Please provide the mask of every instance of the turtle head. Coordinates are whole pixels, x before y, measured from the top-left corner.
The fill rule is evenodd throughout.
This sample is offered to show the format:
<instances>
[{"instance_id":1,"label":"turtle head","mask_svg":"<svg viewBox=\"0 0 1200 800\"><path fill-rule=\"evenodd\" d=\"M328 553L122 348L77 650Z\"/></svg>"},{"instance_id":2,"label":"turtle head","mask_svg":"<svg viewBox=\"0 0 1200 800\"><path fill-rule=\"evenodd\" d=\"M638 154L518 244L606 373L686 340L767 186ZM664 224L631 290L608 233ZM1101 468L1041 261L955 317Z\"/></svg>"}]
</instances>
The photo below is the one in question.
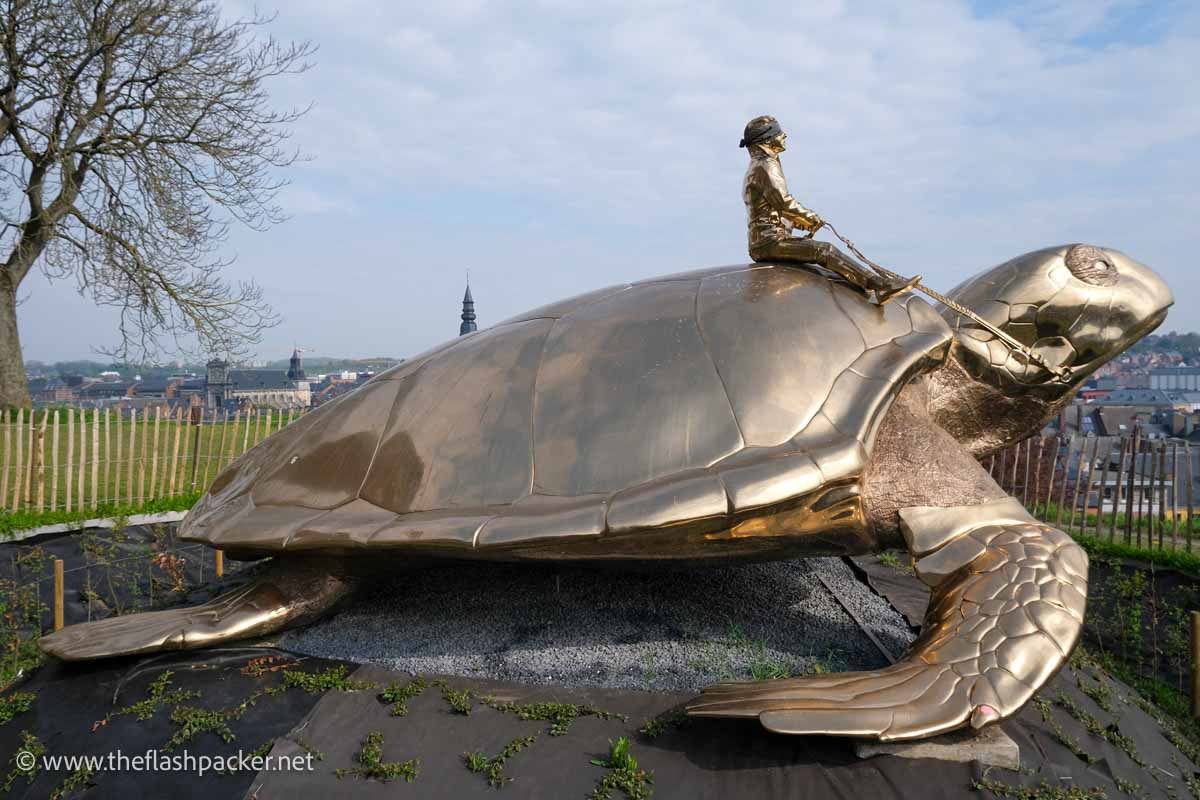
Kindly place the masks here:
<instances>
[{"instance_id":1,"label":"turtle head","mask_svg":"<svg viewBox=\"0 0 1200 800\"><path fill-rule=\"evenodd\" d=\"M1036 432L1074 397L1077 387L1097 369L1156 328L1163 321L1174 299L1169 288L1152 270L1116 250L1077 244L1050 248L1022 255L966 281L949 293L949 298L973 311L986 322L1029 350L1025 354L980 324L944 306L939 310L954 330L953 358L933 378L932 408L938 421L978 455L993 452Z\"/></svg>"}]
</instances>

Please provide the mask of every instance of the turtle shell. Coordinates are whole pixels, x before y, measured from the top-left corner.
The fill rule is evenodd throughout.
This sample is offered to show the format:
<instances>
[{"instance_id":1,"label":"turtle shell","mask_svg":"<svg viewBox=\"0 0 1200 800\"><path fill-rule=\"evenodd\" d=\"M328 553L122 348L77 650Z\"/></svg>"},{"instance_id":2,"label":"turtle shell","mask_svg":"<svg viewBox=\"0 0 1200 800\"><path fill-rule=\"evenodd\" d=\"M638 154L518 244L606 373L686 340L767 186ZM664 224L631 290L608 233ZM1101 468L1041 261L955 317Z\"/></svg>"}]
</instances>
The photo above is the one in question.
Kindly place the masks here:
<instances>
[{"instance_id":1,"label":"turtle shell","mask_svg":"<svg viewBox=\"0 0 1200 800\"><path fill-rule=\"evenodd\" d=\"M952 332L931 306L911 294L880 308L829 275L793 266L754 264L707 269L604 289L541 308L440 346L380 374L353 392L312 412L239 458L219 476L183 525L183 538L242 553L265 554L306 550L367 551L412 547L477 555L553 540L559 555L585 541L593 551L603 550L606 539L654 532L728 529L738 521L786 508L832 485L855 487L871 450L875 432L892 399L910 377L944 359Z\"/></svg>"}]
</instances>

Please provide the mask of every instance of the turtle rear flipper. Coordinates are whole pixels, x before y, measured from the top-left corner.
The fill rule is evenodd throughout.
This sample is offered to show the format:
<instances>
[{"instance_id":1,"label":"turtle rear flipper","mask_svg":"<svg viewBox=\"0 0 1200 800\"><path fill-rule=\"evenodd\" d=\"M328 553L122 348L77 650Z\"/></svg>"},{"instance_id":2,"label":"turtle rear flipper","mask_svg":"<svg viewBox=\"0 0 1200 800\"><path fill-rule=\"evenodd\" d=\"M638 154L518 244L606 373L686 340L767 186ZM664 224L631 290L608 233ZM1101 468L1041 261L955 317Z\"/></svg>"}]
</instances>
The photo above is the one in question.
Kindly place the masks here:
<instances>
[{"instance_id":1,"label":"turtle rear flipper","mask_svg":"<svg viewBox=\"0 0 1200 800\"><path fill-rule=\"evenodd\" d=\"M912 508L901 511L902 528L914 556L917 575L933 589L922 632L903 661L880 670L761 682L729 683L709 687L687 707L695 716L758 717L766 728L781 733L842 735L897 740L929 736L967 726L977 729L1015 714L1065 662L1080 635L1087 590L1087 556L1067 534L1032 519L1018 501L1006 500L978 506L953 508Z\"/></svg>"},{"instance_id":2,"label":"turtle rear flipper","mask_svg":"<svg viewBox=\"0 0 1200 800\"><path fill-rule=\"evenodd\" d=\"M264 635L311 622L328 612L357 587L357 579L310 560L290 558L273 563L265 574L250 583L196 606L125 615L69 626L41 638L38 644L44 652L66 660L75 661L169 650L190 650L234 640Z\"/></svg>"}]
</instances>

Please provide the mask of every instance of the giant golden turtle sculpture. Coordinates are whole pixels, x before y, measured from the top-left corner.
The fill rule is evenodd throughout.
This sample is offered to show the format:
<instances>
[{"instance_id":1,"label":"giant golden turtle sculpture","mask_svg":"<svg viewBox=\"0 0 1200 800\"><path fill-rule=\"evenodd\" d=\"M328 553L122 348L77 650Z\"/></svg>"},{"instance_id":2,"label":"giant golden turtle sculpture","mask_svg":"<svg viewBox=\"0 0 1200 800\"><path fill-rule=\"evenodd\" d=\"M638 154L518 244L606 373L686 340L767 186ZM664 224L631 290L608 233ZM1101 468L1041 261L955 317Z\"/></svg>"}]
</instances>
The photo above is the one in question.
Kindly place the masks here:
<instances>
[{"instance_id":1,"label":"giant golden turtle sculpture","mask_svg":"<svg viewBox=\"0 0 1200 800\"><path fill-rule=\"evenodd\" d=\"M185 520L180 535L246 559L274 557L260 579L198 607L134 614L71 626L41 639L45 651L72 660L210 645L306 623L327 612L371 573L434 558L613 564L713 563L866 553L906 545L932 594L923 632L904 659L884 670L712 686L688 706L694 716L756 717L771 731L905 739L994 722L1015 713L1064 662L1078 639L1086 602L1087 558L1069 536L1033 518L993 482L976 458L1035 433L1072 398L1082 379L1160 324L1173 300L1170 291L1153 272L1119 252L1075 244L1020 256L963 284L950 295L1045 359L1040 366L975 324L909 294L882 307L818 268L765 264L719 267L608 288L535 310L409 359L267 439L224 471Z\"/></svg>"}]
</instances>

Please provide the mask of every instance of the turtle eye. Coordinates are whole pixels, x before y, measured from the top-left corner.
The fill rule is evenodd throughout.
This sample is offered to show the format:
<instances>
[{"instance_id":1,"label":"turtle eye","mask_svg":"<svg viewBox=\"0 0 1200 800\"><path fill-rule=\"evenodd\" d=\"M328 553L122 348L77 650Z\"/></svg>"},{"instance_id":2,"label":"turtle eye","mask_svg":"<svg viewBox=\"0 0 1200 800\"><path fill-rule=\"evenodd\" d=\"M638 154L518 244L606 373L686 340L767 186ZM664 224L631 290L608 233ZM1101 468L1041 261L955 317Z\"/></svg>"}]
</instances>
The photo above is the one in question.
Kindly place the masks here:
<instances>
[{"instance_id":1,"label":"turtle eye","mask_svg":"<svg viewBox=\"0 0 1200 800\"><path fill-rule=\"evenodd\" d=\"M1069 249L1065 256L1065 264L1073 276L1086 283L1098 286L1111 286L1117 283L1118 277L1118 272L1116 267L1103 251L1093 246L1084 244L1076 244Z\"/></svg>"}]
</instances>

